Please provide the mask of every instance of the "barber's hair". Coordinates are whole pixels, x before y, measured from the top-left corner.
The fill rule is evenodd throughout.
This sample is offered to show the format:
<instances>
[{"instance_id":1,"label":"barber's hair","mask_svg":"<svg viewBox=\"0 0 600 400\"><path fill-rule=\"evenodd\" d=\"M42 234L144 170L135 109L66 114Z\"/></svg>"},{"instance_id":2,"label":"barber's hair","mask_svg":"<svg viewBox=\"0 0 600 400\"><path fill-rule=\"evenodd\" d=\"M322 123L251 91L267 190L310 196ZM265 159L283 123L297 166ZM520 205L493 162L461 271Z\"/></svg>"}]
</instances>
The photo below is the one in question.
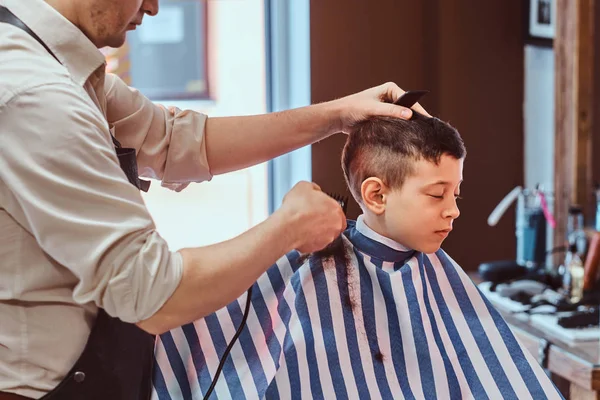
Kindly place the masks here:
<instances>
[{"instance_id":1,"label":"barber's hair","mask_svg":"<svg viewBox=\"0 0 600 400\"><path fill-rule=\"evenodd\" d=\"M379 177L385 185L393 189L400 188L408 176L414 173L414 162L423 159L438 164L443 154L447 154L459 160L466 156L466 150L462 139L458 131L447 123L435 117L429 118L413 111L414 117L410 120L388 117L372 117L355 125L348 137L342 153L342 166L345 178L349 188L356 201L362 203L361 186L363 181L370 177Z\"/></svg>"}]
</instances>

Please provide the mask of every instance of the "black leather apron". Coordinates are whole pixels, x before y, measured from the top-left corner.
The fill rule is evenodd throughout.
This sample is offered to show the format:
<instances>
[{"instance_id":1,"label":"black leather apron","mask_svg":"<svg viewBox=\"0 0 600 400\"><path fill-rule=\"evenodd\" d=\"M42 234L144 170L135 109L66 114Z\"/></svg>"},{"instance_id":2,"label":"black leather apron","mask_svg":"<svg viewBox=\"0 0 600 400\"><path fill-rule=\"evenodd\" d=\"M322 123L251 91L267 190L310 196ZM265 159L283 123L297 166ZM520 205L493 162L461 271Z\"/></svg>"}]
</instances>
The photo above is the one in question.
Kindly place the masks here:
<instances>
[{"instance_id":1,"label":"black leather apron","mask_svg":"<svg viewBox=\"0 0 600 400\"><path fill-rule=\"evenodd\" d=\"M96 399L109 400L123 400L149 399L151 394L153 359L155 337L142 330L133 324L126 323L117 318L110 317L103 309L99 309L95 322L83 352L63 381L52 391L42 398L46 400L69 400L73 399L92 400ZM138 175L135 149L121 147L120 143L113 137L115 148L121 167L130 182L140 190L148 191L149 182L140 180ZM0 21L11 24L25 31L35 39L58 61L56 57L37 35L33 32L17 17L4 7L0 6Z\"/></svg>"}]
</instances>

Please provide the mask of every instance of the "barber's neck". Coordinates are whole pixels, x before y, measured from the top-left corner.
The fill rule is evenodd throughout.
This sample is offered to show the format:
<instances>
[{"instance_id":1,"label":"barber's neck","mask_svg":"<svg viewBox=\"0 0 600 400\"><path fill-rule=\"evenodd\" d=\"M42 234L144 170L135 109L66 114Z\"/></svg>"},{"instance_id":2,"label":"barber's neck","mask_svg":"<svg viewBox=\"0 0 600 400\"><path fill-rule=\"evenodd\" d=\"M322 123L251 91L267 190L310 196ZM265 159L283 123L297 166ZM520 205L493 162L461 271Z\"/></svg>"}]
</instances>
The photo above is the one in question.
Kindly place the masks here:
<instances>
[{"instance_id":1,"label":"barber's neck","mask_svg":"<svg viewBox=\"0 0 600 400\"><path fill-rule=\"evenodd\" d=\"M79 22L75 6L76 2L67 0L45 0L47 4L48 4L52 7L62 15L74 25L79 27Z\"/></svg>"}]
</instances>

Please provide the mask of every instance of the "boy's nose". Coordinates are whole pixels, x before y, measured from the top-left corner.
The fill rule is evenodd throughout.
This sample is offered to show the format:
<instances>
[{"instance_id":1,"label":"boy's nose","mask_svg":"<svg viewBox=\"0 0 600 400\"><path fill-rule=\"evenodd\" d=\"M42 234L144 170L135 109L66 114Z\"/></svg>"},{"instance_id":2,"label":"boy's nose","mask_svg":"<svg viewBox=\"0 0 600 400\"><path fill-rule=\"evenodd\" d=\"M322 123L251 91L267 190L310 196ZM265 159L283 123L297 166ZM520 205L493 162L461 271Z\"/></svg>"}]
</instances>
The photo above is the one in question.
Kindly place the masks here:
<instances>
[{"instance_id":1,"label":"boy's nose","mask_svg":"<svg viewBox=\"0 0 600 400\"><path fill-rule=\"evenodd\" d=\"M444 214L444 218L448 218L457 219L460 215L460 211L456 203L456 201L455 200L451 207L445 210Z\"/></svg>"}]
</instances>

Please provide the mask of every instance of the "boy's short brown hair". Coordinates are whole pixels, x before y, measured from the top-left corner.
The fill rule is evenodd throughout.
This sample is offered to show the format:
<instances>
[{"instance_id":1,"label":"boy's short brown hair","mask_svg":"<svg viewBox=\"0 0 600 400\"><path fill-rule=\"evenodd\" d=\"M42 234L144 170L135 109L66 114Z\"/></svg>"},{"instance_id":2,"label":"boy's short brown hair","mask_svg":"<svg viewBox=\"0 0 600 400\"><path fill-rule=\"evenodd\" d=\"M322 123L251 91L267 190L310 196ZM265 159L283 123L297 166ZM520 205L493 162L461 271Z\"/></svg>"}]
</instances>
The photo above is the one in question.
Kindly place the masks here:
<instances>
[{"instance_id":1,"label":"boy's short brown hair","mask_svg":"<svg viewBox=\"0 0 600 400\"><path fill-rule=\"evenodd\" d=\"M363 181L370 177L379 177L389 188L399 189L409 175L415 172L413 162L423 159L438 164L442 155L447 154L457 159L465 158L466 151L463 141L458 131L447 123L436 118L429 118L415 112L413 119L409 120L387 117L373 117L358 123L348 137L342 153L342 168L349 188L356 201L361 203L361 186Z\"/></svg>"}]
</instances>

